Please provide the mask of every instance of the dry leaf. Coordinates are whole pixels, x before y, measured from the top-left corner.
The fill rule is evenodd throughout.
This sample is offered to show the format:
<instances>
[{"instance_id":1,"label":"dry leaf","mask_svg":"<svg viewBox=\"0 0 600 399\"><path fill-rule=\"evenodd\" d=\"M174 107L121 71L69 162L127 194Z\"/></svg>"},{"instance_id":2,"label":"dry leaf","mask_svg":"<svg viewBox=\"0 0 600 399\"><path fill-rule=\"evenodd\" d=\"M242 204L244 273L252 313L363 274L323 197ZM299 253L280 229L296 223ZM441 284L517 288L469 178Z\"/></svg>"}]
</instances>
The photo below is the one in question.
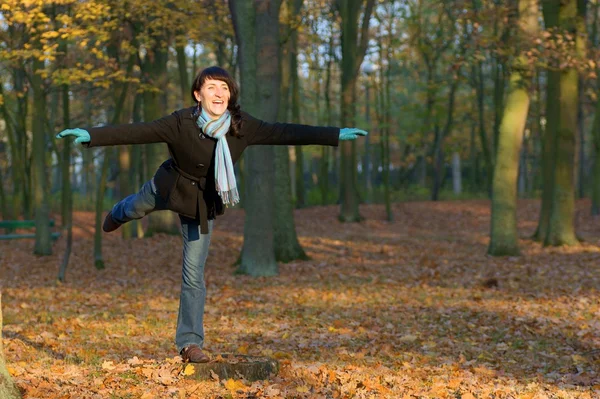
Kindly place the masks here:
<instances>
[{"instance_id":1,"label":"dry leaf","mask_svg":"<svg viewBox=\"0 0 600 399\"><path fill-rule=\"evenodd\" d=\"M188 376L192 375L195 373L195 369L194 365L190 364L187 364L184 369L183 371L183 375Z\"/></svg>"}]
</instances>

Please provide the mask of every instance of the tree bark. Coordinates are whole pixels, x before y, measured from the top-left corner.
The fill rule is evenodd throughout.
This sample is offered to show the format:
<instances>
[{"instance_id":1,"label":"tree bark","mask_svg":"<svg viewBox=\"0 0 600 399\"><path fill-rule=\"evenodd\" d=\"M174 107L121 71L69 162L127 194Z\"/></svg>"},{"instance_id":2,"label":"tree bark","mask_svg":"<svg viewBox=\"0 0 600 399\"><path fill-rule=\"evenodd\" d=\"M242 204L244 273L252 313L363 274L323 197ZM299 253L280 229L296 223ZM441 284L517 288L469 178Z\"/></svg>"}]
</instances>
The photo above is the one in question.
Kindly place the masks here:
<instances>
[{"instance_id":1,"label":"tree bark","mask_svg":"<svg viewBox=\"0 0 600 399\"><path fill-rule=\"evenodd\" d=\"M257 0L253 2L238 0L232 0L230 3L239 50L242 93L242 105L252 114L267 121L274 121L277 116L279 91L279 11L281 3L279 0ZM255 276L271 276L279 273L275 258L273 233L274 183L274 151L272 146L257 146L246 149L244 157L246 162L246 183L244 241L238 272ZM261 108L249 105L259 103ZM270 60L270 62L257 62L257 60Z\"/></svg>"},{"instance_id":2,"label":"tree bark","mask_svg":"<svg viewBox=\"0 0 600 399\"><path fill-rule=\"evenodd\" d=\"M552 202L548 230L544 244L556 246L563 245L577 245L579 242L575 234L574 222L575 202L574 168L576 145L578 94L579 75L575 67L570 66L560 71L559 101L560 117L556 139L554 162L554 181L552 193ZM578 15L577 0L569 0L560 4L559 13L559 26L563 34L576 36L577 32L576 20Z\"/></svg>"},{"instance_id":3,"label":"tree bark","mask_svg":"<svg viewBox=\"0 0 600 399\"><path fill-rule=\"evenodd\" d=\"M592 127L592 138L595 157L594 158L592 181L592 198L591 215L600 215L600 99L596 99L596 103L594 119ZM597 48L599 44L598 35L598 28L600 9L600 2L596 2L593 14L594 16L591 35L591 42L594 47ZM600 92L600 79L597 79L596 85L597 89L597 92ZM596 75L600 77L600 68L596 67Z\"/></svg>"},{"instance_id":4,"label":"tree bark","mask_svg":"<svg viewBox=\"0 0 600 399\"><path fill-rule=\"evenodd\" d=\"M48 195L46 171L46 130L44 123L46 119L44 116L47 111L45 90L43 81L38 72L45 68L43 62L35 58L32 64L32 74L31 78L34 102L34 111L32 119L32 131L33 135L32 144L32 181L35 217L35 238L34 253L38 255L52 255L52 246L49 222L50 216L50 208L48 200Z\"/></svg>"},{"instance_id":5,"label":"tree bark","mask_svg":"<svg viewBox=\"0 0 600 399\"><path fill-rule=\"evenodd\" d=\"M516 59L513 65L509 83L508 95L501 123L493 182L491 232L488 253L494 256L515 255L519 254L517 228L516 210L517 206L517 181L521 146L530 103L529 89L531 85L532 73L525 54L528 48L519 48L520 55ZM538 4L537 0L519 0L519 21L518 42L522 42L531 37L535 37L538 31L537 12Z\"/></svg>"},{"instance_id":6,"label":"tree bark","mask_svg":"<svg viewBox=\"0 0 600 399\"><path fill-rule=\"evenodd\" d=\"M365 56L369 34L368 33L369 23L375 0L348 0L339 2L341 21L341 46L342 56L341 67L342 71L341 86L341 127L352 127L355 123L355 109L353 99L359 68ZM356 141L341 143L342 156L341 161L341 199L341 206L339 220L343 222L359 222L362 218L359 213L359 198L357 188L357 166ZM364 2L364 5L362 24L357 23Z\"/></svg>"},{"instance_id":7,"label":"tree bark","mask_svg":"<svg viewBox=\"0 0 600 399\"><path fill-rule=\"evenodd\" d=\"M62 226L67 235L67 240L64 255L59 269L58 278L59 281L64 281L67 267L69 262L72 246L72 238L73 200L71 182L71 140L64 140L63 154L62 167L63 165L62 180L63 187L62 198ZM69 85L64 84L62 88L63 122L63 126L70 126L70 113L69 90Z\"/></svg>"},{"instance_id":8,"label":"tree bark","mask_svg":"<svg viewBox=\"0 0 600 399\"><path fill-rule=\"evenodd\" d=\"M295 227L293 202L291 193L290 174L290 162L288 146L275 146L275 184L274 229L274 242L275 260L283 262L289 262L293 260L308 258L298 240ZM294 46L298 43L291 40L285 44L286 53L281 58L281 84L278 120L286 122L290 119L287 117L290 106L290 87L297 69L297 65L294 61L297 55ZM288 18L299 14L303 0L295 0L293 6L288 4L287 8L291 14ZM288 21L288 25L282 25L283 37L293 36L296 32L290 32L291 28Z\"/></svg>"},{"instance_id":9,"label":"tree bark","mask_svg":"<svg viewBox=\"0 0 600 399\"><path fill-rule=\"evenodd\" d=\"M142 70L147 79L147 83L151 84L156 88L160 89L161 92L145 92L143 96L144 102L143 113L144 117L144 121L148 122L157 119L162 116L164 108L161 103L162 90L166 87L168 78L167 73L168 51L160 45L161 39L156 37L157 42L149 53L143 63ZM151 236L156 233L164 233L172 235L176 235L180 234L178 217L174 212L166 211L161 212L155 212L147 216L148 220L147 236ZM163 161L170 156L164 144L146 144L146 169L148 173L146 177L149 180Z\"/></svg>"}]
</instances>

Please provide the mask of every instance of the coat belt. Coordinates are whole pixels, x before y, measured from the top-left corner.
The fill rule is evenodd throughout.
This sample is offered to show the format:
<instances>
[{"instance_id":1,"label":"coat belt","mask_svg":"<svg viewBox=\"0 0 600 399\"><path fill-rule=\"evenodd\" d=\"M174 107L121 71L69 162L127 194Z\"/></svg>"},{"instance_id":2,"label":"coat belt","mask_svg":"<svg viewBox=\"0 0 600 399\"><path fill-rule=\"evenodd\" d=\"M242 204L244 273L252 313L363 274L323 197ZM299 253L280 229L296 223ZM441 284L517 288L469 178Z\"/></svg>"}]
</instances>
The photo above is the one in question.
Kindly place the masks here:
<instances>
[{"instance_id":1,"label":"coat belt","mask_svg":"<svg viewBox=\"0 0 600 399\"><path fill-rule=\"evenodd\" d=\"M208 221L208 211L207 206L202 194L198 194L198 199L197 203L200 220L200 226L201 234L209 234ZM171 165L180 175L196 183L200 191L204 190L206 186L206 177L197 177L190 174L181 169L175 162L172 162Z\"/></svg>"}]
</instances>

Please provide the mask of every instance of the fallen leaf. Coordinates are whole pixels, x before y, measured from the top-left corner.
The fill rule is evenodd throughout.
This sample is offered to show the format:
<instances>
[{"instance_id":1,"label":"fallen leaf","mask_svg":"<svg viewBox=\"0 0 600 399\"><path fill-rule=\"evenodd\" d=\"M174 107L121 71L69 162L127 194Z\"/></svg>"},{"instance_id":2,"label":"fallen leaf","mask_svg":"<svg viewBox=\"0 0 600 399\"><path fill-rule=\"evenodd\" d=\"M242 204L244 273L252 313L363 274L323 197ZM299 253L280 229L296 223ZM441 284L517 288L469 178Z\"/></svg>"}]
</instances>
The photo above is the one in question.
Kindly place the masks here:
<instances>
[{"instance_id":1,"label":"fallen leaf","mask_svg":"<svg viewBox=\"0 0 600 399\"><path fill-rule=\"evenodd\" d=\"M195 369L194 365L190 364L187 364L184 369L183 372L184 375L187 376L193 375L195 373Z\"/></svg>"}]
</instances>

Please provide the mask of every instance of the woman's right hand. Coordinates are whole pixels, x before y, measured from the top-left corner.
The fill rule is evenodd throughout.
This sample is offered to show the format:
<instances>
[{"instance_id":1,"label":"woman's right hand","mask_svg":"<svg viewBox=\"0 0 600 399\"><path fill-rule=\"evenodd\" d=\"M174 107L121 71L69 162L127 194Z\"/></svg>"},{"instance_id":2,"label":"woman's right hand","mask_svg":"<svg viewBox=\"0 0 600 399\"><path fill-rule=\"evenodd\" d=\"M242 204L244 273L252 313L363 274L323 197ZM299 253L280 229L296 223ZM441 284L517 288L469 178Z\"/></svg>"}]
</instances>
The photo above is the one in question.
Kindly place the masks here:
<instances>
[{"instance_id":1,"label":"woman's right hand","mask_svg":"<svg viewBox=\"0 0 600 399\"><path fill-rule=\"evenodd\" d=\"M63 138L67 136L74 136L75 138L74 143L78 144L81 143L86 143L90 142L91 139L88 131L78 128L74 128L76 129L68 129L64 130L56 135L56 138Z\"/></svg>"}]
</instances>

